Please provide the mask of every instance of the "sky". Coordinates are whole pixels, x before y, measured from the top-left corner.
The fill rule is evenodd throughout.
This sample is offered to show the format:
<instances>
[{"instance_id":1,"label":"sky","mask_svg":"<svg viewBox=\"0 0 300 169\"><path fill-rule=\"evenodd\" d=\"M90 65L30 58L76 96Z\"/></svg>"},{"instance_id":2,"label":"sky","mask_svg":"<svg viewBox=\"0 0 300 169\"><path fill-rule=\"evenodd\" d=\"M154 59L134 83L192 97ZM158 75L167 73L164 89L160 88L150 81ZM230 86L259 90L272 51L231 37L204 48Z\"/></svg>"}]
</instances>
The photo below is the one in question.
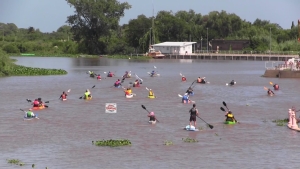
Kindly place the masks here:
<instances>
[{"instance_id":1,"label":"sky","mask_svg":"<svg viewBox=\"0 0 300 169\"><path fill-rule=\"evenodd\" d=\"M297 20L300 19L300 12L299 8L300 4L300 0L118 0L121 2L127 2L133 7L130 9L125 11L125 16L120 21L121 25L129 22L130 19L134 19L139 15L143 14L149 17L153 15L153 6L155 15L159 11L163 10L176 12L180 10L188 10L192 9L197 13L205 15L212 11L219 11L224 10L229 13L234 13L241 17L241 18L251 22L258 18L264 20L268 20L272 23L277 23L285 29L289 29L293 20L296 26L297 24ZM14 23L20 28L27 28L31 26L43 32L49 32L56 31L61 26L66 24L67 16L74 14L74 9L69 6L65 0L0 0L0 22L5 23Z\"/></svg>"}]
</instances>

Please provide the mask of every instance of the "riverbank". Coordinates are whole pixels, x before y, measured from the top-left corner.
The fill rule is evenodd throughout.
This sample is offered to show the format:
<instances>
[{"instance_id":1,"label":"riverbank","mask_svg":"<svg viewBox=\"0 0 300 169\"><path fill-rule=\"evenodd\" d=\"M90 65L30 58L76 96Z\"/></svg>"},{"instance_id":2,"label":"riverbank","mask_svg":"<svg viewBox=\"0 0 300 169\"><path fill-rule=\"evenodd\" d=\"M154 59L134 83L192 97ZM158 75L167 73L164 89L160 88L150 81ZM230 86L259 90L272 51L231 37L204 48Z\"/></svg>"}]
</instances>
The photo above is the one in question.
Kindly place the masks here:
<instances>
[{"instance_id":1,"label":"riverbank","mask_svg":"<svg viewBox=\"0 0 300 169\"><path fill-rule=\"evenodd\" d=\"M147 60L152 59L151 57L138 55L103 55L99 57L102 57L114 59L132 59L143 60Z\"/></svg>"},{"instance_id":2,"label":"riverbank","mask_svg":"<svg viewBox=\"0 0 300 169\"><path fill-rule=\"evenodd\" d=\"M100 56L98 55L79 54L60 54L40 53L36 52L38 53L11 53L7 54L10 56L21 57L66 57L77 58L81 57L86 58L97 58Z\"/></svg>"}]
</instances>

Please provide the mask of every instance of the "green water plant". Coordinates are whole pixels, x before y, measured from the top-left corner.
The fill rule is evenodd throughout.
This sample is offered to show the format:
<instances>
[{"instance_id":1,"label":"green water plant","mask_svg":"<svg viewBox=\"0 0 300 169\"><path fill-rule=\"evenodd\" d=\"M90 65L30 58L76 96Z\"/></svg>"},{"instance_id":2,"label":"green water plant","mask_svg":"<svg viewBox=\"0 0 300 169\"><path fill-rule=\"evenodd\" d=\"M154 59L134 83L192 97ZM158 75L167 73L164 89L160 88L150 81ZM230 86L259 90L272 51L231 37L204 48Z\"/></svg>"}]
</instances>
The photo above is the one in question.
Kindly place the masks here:
<instances>
[{"instance_id":1,"label":"green water plant","mask_svg":"<svg viewBox=\"0 0 300 169\"><path fill-rule=\"evenodd\" d=\"M169 146L169 145L173 145L173 142L171 141L166 140L165 142L164 140L164 145Z\"/></svg>"},{"instance_id":2,"label":"green water plant","mask_svg":"<svg viewBox=\"0 0 300 169\"><path fill-rule=\"evenodd\" d=\"M22 166L25 164L18 159L7 159L7 161L9 164L13 164L17 165Z\"/></svg>"},{"instance_id":3,"label":"green water plant","mask_svg":"<svg viewBox=\"0 0 300 169\"><path fill-rule=\"evenodd\" d=\"M107 146L114 147L123 146L130 145L132 144L130 140L126 139L120 140L115 140L109 139L111 140L104 140L94 141L96 142L92 141L92 145L93 144L97 146Z\"/></svg>"},{"instance_id":4,"label":"green water plant","mask_svg":"<svg viewBox=\"0 0 300 169\"><path fill-rule=\"evenodd\" d=\"M183 138L181 139L185 142L191 143L200 142L198 140L187 137L188 138Z\"/></svg>"},{"instance_id":5,"label":"green water plant","mask_svg":"<svg viewBox=\"0 0 300 169\"><path fill-rule=\"evenodd\" d=\"M277 126L284 126L288 123L288 119L287 118L285 119L281 119L273 120L272 122L276 123Z\"/></svg>"},{"instance_id":6,"label":"green water plant","mask_svg":"<svg viewBox=\"0 0 300 169\"><path fill-rule=\"evenodd\" d=\"M10 71L10 75L19 76L31 76L48 75L64 75L68 72L62 69L53 69L35 68L27 67L25 66L15 65L11 67Z\"/></svg>"}]
</instances>

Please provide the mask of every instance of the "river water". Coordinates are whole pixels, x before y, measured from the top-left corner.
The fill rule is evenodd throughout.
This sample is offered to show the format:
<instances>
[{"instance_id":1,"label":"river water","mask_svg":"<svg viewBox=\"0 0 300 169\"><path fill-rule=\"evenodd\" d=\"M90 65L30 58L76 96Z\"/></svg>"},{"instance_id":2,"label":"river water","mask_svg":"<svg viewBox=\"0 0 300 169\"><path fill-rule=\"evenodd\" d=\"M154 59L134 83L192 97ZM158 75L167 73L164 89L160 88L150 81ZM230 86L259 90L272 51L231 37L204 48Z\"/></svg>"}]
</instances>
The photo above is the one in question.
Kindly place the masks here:
<instances>
[{"instance_id":1,"label":"river water","mask_svg":"<svg viewBox=\"0 0 300 169\"><path fill-rule=\"evenodd\" d=\"M154 60L146 61L78 58L14 57L18 60L17 64L34 67L51 68L61 68L68 71L68 75L60 76L12 77L0 78L1 93L0 152L0 168L19 168L7 164L6 159L19 159L29 165L35 164L37 168L62 169L103 168L107 169L118 168L130 169L135 168L141 169L160 168L260 168L294 168L299 166L298 161L299 154L298 143L300 133L290 130L284 126L277 126L271 120L287 118L289 108L293 106L298 107L300 90L299 85L299 79L288 79L266 78L261 77L265 69L265 62L253 61L224 61ZM195 79L200 76L205 76L209 84L198 84L194 87L195 95L190 98L195 101L201 117L215 128L209 129L202 120L197 119L197 127L203 127L200 132L191 132L183 130L184 126L188 125L190 104L182 104L178 94L182 95ZM144 80L142 87L132 89L138 95L131 99L126 99L122 90L112 87L113 83L124 74L126 70L136 74ZM23 121L23 112L18 109L27 109L31 107L26 99L34 99L40 97L49 102L47 109L35 111L41 119L37 120ZM133 145L117 148L92 146L92 141L103 139L130 139ZM224 100L241 124L234 125L226 125L222 124L225 114L220 109ZM90 70L105 76L103 72L114 71L117 77L103 79L99 81L90 77L85 73ZM149 111L154 111L160 123L153 125L148 124L147 112L141 108L142 103ZM279 91L275 91L276 96L268 97L264 87L272 87L269 82L277 83L281 86ZM91 90L94 99L88 101L79 99L87 88L91 88L93 84L97 86ZM105 113L105 103L117 103L117 113L113 114ZM71 88L67 101L63 102L58 100L60 93ZM148 99L146 87L153 89L158 99ZM153 66L157 67L160 77L149 77L147 73L153 70ZM198 143L186 143L181 140L187 137L198 139ZM180 72L187 77L188 82L181 82ZM124 85L127 86L136 79L125 79ZM226 86L232 80L238 81L236 85L232 87ZM164 145L165 140L172 141L174 145L168 146Z\"/></svg>"}]
</instances>

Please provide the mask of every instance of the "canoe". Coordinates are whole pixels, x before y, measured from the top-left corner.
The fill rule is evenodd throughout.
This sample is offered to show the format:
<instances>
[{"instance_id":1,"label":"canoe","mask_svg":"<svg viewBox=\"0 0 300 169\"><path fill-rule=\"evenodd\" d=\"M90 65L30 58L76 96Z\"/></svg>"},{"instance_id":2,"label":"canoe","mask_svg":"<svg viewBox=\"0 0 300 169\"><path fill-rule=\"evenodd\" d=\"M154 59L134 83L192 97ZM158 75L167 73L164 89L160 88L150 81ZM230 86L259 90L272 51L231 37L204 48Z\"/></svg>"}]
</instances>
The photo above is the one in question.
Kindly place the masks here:
<instances>
[{"instance_id":1,"label":"canoe","mask_svg":"<svg viewBox=\"0 0 300 169\"><path fill-rule=\"evenodd\" d=\"M150 124L156 124L156 120L154 121L149 121Z\"/></svg>"},{"instance_id":2,"label":"canoe","mask_svg":"<svg viewBox=\"0 0 300 169\"><path fill-rule=\"evenodd\" d=\"M131 95L126 95L126 98L132 98L133 96L133 94L129 94Z\"/></svg>"},{"instance_id":3,"label":"canoe","mask_svg":"<svg viewBox=\"0 0 300 169\"><path fill-rule=\"evenodd\" d=\"M116 88L120 88L122 86L120 85L118 86L113 86Z\"/></svg>"},{"instance_id":4,"label":"canoe","mask_svg":"<svg viewBox=\"0 0 300 169\"><path fill-rule=\"evenodd\" d=\"M287 127L292 130L294 130L300 132L300 128L292 128L291 124L288 124Z\"/></svg>"},{"instance_id":5,"label":"canoe","mask_svg":"<svg viewBox=\"0 0 300 169\"><path fill-rule=\"evenodd\" d=\"M91 97L85 98L83 99L86 100L91 100L92 99L92 95Z\"/></svg>"},{"instance_id":6,"label":"canoe","mask_svg":"<svg viewBox=\"0 0 300 169\"><path fill-rule=\"evenodd\" d=\"M148 96L148 98L154 99L156 97L154 96Z\"/></svg>"},{"instance_id":7,"label":"canoe","mask_svg":"<svg viewBox=\"0 0 300 169\"><path fill-rule=\"evenodd\" d=\"M62 101L66 101L68 99L62 99Z\"/></svg>"},{"instance_id":8,"label":"canoe","mask_svg":"<svg viewBox=\"0 0 300 169\"><path fill-rule=\"evenodd\" d=\"M44 104L43 106L37 107L32 107L33 110L40 110L45 108Z\"/></svg>"},{"instance_id":9,"label":"canoe","mask_svg":"<svg viewBox=\"0 0 300 169\"><path fill-rule=\"evenodd\" d=\"M229 121L225 121L224 124L236 124L236 122Z\"/></svg>"},{"instance_id":10,"label":"canoe","mask_svg":"<svg viewBox=\"0 0 300 169\"><path fill-rule=\"evenodd\" d=\"M24 119L22 120L30 120L35 119L39 119L37 115L37 113L34 117L30 117L24 116Z\"/></svg>"},{"instance_id":11,"label":"canoe","mask_svg":"<svg viewBox=\"0 0 300 169\"><path fill-rule=\"evenodd\" d=\"M197 129L193 126L187 125L184 129L188 131L199 131L199 129Z\"/></svg>"}]
</instances>

